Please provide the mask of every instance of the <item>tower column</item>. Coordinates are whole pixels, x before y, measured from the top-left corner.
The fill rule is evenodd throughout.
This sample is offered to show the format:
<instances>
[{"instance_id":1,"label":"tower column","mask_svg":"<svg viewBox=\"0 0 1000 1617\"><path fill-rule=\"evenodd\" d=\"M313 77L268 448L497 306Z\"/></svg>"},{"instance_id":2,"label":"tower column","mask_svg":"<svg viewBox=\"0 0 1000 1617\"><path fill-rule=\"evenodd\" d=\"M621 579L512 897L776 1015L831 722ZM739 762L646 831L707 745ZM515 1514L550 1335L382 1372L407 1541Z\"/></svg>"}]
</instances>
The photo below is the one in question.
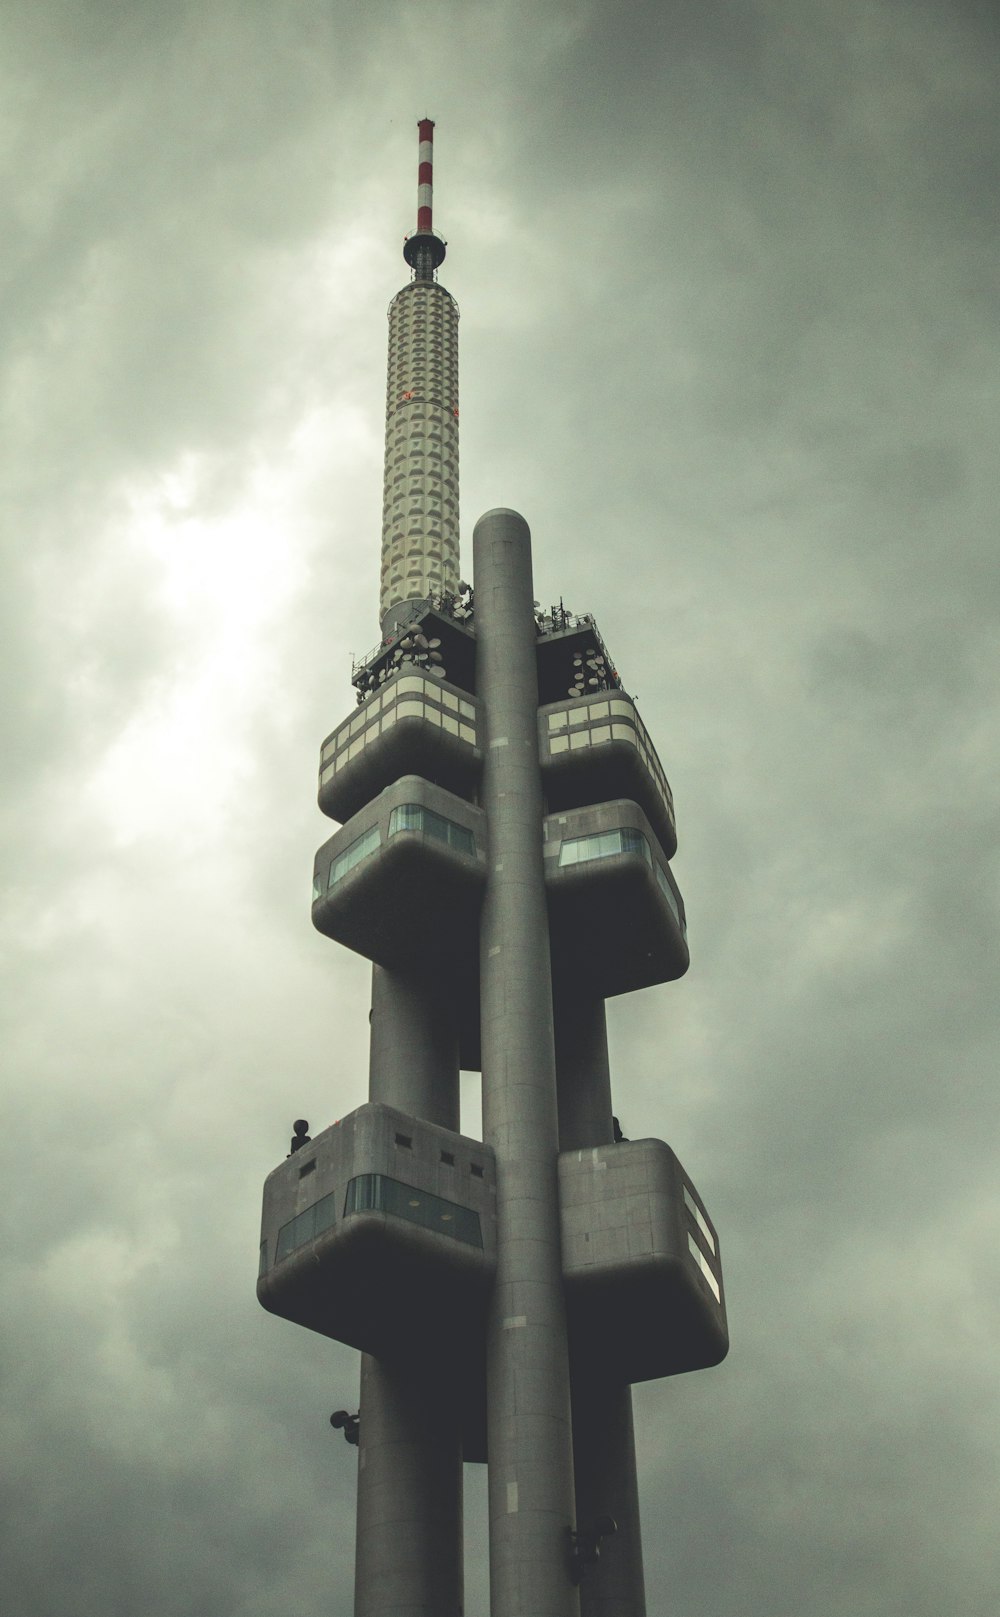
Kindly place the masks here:
<instances>
[{"instance_id":1,"label":"tower column","mask_svg":"<svg viewBox=\"0 0 1000 1617\"><path fill-rule=\"evenodd\" d=\"M462 1617L464 1583L461 1431L448 1388L435 1377L431 1366L414 1364L402 1354L392 1364L362 1354L354 1617ZM454 1014L421 984L375 965L372 978L369 1098L452 1130L459 1127L458 1031Z\"/></svg>"},{"instance_id":2,"label":"tower column","mask_svg":"<svg viewBox=\"0 0 1000 1617\"><path fill-rule=\"evenodd\" d=\"M573 1378L574 1444L578 1518L581 1524L592 1524L604 1516L611 1516L617 1524L617 1534L603 1542L599 1561L588 1567L580 1588L580 1617L645 1617L646 1609L631 1393L629 1385L591 1379L575 1368Z\"/></svg>"},{"instance_id":3,"label":"tower column","mask_svg":"<svg viewBox=\"0 0 1000 1617\"><path fill-rule=\"evenodd\" d=\"M487 1337L491 1617L577 1617L580 1602L569 1574L567 1529L575 1522L569 1376L558 1206L558 1133L548 928L541 841L542 800L537 735L537 679L529 530L519 514L498 509L480 519L474 534L478 693L485 706L487 731L482 796L489 827L488 871L481 926L481 1008L484 1141L496 1151L498 1266Z\"/></svg>"},{"instance_id":4,"label":"tower column","mask_svg":"<svg viewBox=\"0 0 1000 1617\"><path fill-rule=\"evenodd\" d=\"M574 1465L578 1522L585 1527L608 1515L616 1521L618 1533L603 1542L599 1561L588 1567L580 1588L580 1617L645 1617L646 1611L631 1392L630 1386L585 1374L586 1352L571 1357ZM612 1104L605 1001L586 986L563 980L555 984L554 1005L560 1140L561 1150L582 1150L610 1143L613 1137Z\"/></svg>"}]
</instances>

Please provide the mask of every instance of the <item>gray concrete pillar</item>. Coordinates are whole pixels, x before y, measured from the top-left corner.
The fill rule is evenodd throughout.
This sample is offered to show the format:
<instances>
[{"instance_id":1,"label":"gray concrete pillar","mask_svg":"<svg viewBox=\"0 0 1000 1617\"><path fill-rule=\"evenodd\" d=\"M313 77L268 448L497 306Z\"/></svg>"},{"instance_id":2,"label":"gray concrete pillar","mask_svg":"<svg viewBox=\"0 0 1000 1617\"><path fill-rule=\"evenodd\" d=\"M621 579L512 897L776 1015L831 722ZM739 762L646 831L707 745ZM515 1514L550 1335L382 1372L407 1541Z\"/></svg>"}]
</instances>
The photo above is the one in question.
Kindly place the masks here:
<instances>
[{"instance_id":1,"label":"gray concrete pillar","mask_svg":"<svg viewBox=\"0 0 1000 1617\"><path fill-rule=\"evenodd\" d=\"M599 1561L588 1568L580 1587L580 1617L646 1617L639 1506L630 1387L583 1375L574 1363L572 1378L573 1437L578 1524L585 1528L607 1515L618 1523L618 1533L603 1543ZM609 1143L613 1138L611 1086L604 1001L583 986L566 979L556 982L554 1002L560 1141L561 1150L579 1150Z\"/></svg>"},{"instance_id":2,"label":"gray concrete pillar","mask_svg":"<svg viewBox=\"0 0 1000 1617\"><path fill-rule=\"evenodd\" d=\"M462 1617L464 1584L461 1435L447 1387L430 1380L427 1370L402 1362L390 1364L362 1355L354 1617ZM459 1126L458 1036L456 1018L420 984L375 965L372 980L369 1098L456 1131Z\"/></svg>"},{"instance_id":3,"label":"gray concrete pillar","mask_svg":"<svg viewBox=\"0 0 1000 1617\"><path fill-rule=\"evenodd\" d=\"M561 1264L557 1175L558 1131L548 930L542 859L542 800L538 752L536 647L529 531L521 516L499 509L481 517L474 534L477 693L485 708L486 738L482 801L488 819L488 871L481 926L481 1006L484 1139L497 1155L498 1270L488 1329L487 1362L491 1617L579 1617L579 1600L568 1569L567 1529L575 1520L569 1376Z\"/></svg>"},{"instance_id":4,"label":"gray concrete pillar","mask_svg":"<svg viewBox=\"0 0 1000 1617\"><path fill-rule=\"evenodd\" d=\"M557 980L554 989L554 1022L557 1077L560 1151L576 1150L609 1143L613 1137L611 1087L604 1000L589 989L567 980Z\"/></svg>"},{"instance_id":5,"label":"gray concrete pillar","mask_svg":"<svg viewBox=\"0 0 1000 1617\"><path fill-rule=\"evenodd\" d=\"M442 996L436 999L423 983L375 965L372 972L369 1099L397 1107L421 1119L458 1131L460 1124L458 1028L454 1005L448 1005Z\"/></svg>"},{"instance_id":6,"label":"gray concrete pillar","mask_svg":"<svg viewBox=\"0 0 1000 1617\"><path fill-rule=\"evenodd\" d=\"M573 1375L574 1440L578 1516L581 1526L589 1526L603 1516L611 1515L619 1526L616 1534L602 1542L600 1560L588 1567L580 1588L580 1617L646 1617L645 1591L630 1386L593 1380Z\"/></svg>"},{"instance_id":7,"label":"gray concrete pillar","mask_svg":"<svg viewBox=\"0 0 1000 1617\"><path fill-rule=\"evenodd\" d=\"M367 1354L362 1358L355 1617L463 1617L462 1508L462 1455L457 1423L434 1386L408 1367L384 1364Z\"/></svg>"}]
</instances>

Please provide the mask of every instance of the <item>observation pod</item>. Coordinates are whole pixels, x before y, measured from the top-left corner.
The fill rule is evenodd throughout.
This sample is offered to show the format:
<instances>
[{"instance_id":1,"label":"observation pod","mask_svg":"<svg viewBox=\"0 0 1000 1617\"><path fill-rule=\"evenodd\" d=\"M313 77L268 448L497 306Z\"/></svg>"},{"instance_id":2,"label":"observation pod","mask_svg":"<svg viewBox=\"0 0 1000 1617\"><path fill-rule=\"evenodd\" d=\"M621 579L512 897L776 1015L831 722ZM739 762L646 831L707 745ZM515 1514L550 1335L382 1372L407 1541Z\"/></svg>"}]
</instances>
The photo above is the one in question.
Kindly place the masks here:
<instances>
[{"instance_id":1,"label":"observation pod","mask_svg":"<svg viewBox=\"0 0 1000 1617\"><path fill-rule=\"evenodd\" d=\"M689 967L684 906L662 848L644 812L635 802L619 801L547 816L544 823L544 861L554 970L606 998L679 978Z\"/></svg>"},{"instance_id":2,"label":"observation pod","mask_svg":"<svg viewBox=\"0 0 1000 1617\"><path fill-rule=\"evenodd\" d=\"M718 1235L693 1184L670 1147L660 1140L647 1139L561 1154L559 1161L561 1227L571 1352L614 1382L633 1383L715 1366L727 1355L729 1342Z\"/></svg>"},{"instance_id":3,"label":"observation pod","mask_svg":"<svg viewBox=\"0 0 1000 1617\"><path fill-rule=\"evenodd\" d=\"M420 775L468 800L474 796L482 768L480 704L463 689L410 668L391 677L325 739L321 751L318 805L327 816L343 823L361 810L372 798L403 775Z\"/></svg>"},{"instance_id":4,"label":"observation pod","mask_svg":"<svg viewBox=\"0 0 1000 1617\"><path fill-rule=\"evenodd\" d=\"M395 781L355 815L315 855L312 923L324 934L386 969L413 972L440 980L450 973L460 980L474 980L477 951L477 924L485 878L486 820L481 810L421 777L410 775Z\"/></svg>"},{"instance_id":5,"label":"observation pod","mask_svg":"<svg viewBox=\"0 0 1000 1617\"><path fill-rule=\"evenodd\" d=\"M496 1264L496 1177L493 1153L480 1142L376 1103L365 1104L320 1134L271 1172L265 1183L258 1297L267 1310L355 1348L390 1358L418 1347L438 1353L465 1352L481 1335L481 1317Z\"/></svg>"},{"instance_id":6,"label":"observation pod","mask_svg":"<svg viewBox=\"0 0 1000 1617\"><path fill-rule=\"evenodd\" d=\"M660 761L634 704L624 691L604 691L584 699L572 698L539 709L539 747L543 782L550 811L596 804L615 798L626 798L638 802L654 829L665 859L671 859L678 847L672 794Z\"/></svg>"},{"instance_id":7,"label":"observation pod","mask_svg":"<svg viewBox=\"0 0 1000 1617\"><path fill-rule=\"evenodd\" d=\"M367 1103L327 1129L277 1167L265 1181L257 1296L267 1311L390 1363L422 1367L430 1385L444 1384L459 1408L467 1460L485 1460L484 1367L486 1311L496 1266L496 1174L493 1153L480 1142L377 1103Z\"/></svg>"}]
</instances>

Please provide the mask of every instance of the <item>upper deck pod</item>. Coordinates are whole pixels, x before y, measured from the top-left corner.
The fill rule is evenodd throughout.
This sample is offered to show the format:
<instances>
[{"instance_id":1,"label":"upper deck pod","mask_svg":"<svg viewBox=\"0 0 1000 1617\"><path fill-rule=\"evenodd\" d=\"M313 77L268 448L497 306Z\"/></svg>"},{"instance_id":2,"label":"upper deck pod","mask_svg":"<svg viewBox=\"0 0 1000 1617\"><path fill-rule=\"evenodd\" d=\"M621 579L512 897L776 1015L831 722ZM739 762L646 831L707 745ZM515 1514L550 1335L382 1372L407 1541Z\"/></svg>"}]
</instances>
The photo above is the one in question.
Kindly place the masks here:
<instances>
[{"instance_id":1,"label":"upper deck pod","mask_svg":"<svg viewBox=\"0 0 1000 1617\"><path fill-rule=\"evenodd\" d=\"M463 797L472 798L482 770L479 704L463 690L411 667L392 676L325 739L321 751L318 801L323 813L342 822L351 818L379 792L401 776L417 774Z\"/></svg>"},{"instance_id":2,"label":"upper deck pod","mask_svg":"<svg viewBox=\"0 0 1000 1617\"><path fill-rule=\"evenodd\" d=\"M319 931L385 968L421 972L441 984L453 976L457 993L476 980L478 969L478 919L485 879L486 831L484 812L423 778L407 774L382 791L322 846L315 857L312 920Z\"/></svg>"},{"instance_id":3,"label":"upper deck pod","mask_svg":"<svg viewBox=\"0 0 1000 1617\"><path fill-rule=\"evenodd\" d=\"M582 980L604 998L679 978L689 966L683 901L669 869L665 853L643 810L635 802L624 800L548 815L543 824L543 849L553 967L558 974Z\"/></svg>"},{"instance_id":4,"label":"upper deck pod","mask_svg":"<svg viewBox=\"0 0 1000 1617\"><path fill-rule=\"evenodd\" d=\"M670 1147L660 1141L647 1139L560 1154L559 1163L561 1234L571 1350L580 1343L588 1370L629 1384L712 1366L726 1357L729 1341L718 1235L695 1187Z\"/></svg>"},{"instance_id":5,"label":"upper deck pod","mask_svg":"<svg viewBox=\"0 0 1000 1617\"><path fill-rule=\"evenodd\" d=\"M677 841L672 794L660 761L632 700L622 691L607 691L552 703L539 710L539 744L544 790L551 811L625 798L636 801L645 812L668 859L676 852Z\"/></svg>"},{"instance_id":6,"label":"upper deck pod","mask_svg":"<svg viewBox=\"0 0 1000 1617\"><path fill-rule=\"evenodd\" d=\"M429 1377L443 1378L464 1408L466 1458L485 1458L483 1424L483 1366L486 1307L496 1265L496 1176L493 1152L480 1142L382 1105L364 1104L279 1165L265 1180L257 1294L262 1306L281 1317L390 1362L396 1355L425 1365Z\"/></svg>"}]
</instances>

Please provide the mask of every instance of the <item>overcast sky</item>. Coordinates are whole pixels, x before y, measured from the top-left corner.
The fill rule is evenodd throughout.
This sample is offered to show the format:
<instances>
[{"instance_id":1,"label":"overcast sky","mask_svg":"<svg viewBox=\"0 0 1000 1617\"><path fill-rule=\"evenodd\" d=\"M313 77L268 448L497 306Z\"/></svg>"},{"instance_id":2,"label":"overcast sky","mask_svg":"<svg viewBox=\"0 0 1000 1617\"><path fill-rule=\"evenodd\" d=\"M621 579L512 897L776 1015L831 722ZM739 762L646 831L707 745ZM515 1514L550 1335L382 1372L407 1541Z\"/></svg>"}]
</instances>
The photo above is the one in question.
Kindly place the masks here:
<instances>
[{"instance_id":1,"label":"overcast sky","mask_svg":"<svg viewBox=\"0 0 1000 1617\"><path fill-rule=\"evenodd\" d=\"M312 853L330 831L314 804L319 741L351 710L350 659L376 642L386 304L407 277L398 249L414 218L417 117L436 117L435 222L451 243L442 279L461 304L463 555L479 513L502 503L533 526L537 595L592 611L656 741L676 796L693 965L684 981L612 1003L614 1098L627 1135L666 1138L693 1175L722 1233L733 1347L721 1368L635 1391L650 1617L997 1617L998 1252L997 1125L997 385L998 10L992 0L494 0L199 0L7 0L0 29L2 614L5 909L3 1190L5 1609L17 1617L336 1617L351 1610L355 1455L327 1425L333 1407L356 1407L357 1355L264 1314L254 1299L261 1185L300 1114L319 1129L366 1099L368 966L314 933L308 916ZM467 1613L487 1617L483 1473L469 1470Z\"/></svg>"}]
</instances>

